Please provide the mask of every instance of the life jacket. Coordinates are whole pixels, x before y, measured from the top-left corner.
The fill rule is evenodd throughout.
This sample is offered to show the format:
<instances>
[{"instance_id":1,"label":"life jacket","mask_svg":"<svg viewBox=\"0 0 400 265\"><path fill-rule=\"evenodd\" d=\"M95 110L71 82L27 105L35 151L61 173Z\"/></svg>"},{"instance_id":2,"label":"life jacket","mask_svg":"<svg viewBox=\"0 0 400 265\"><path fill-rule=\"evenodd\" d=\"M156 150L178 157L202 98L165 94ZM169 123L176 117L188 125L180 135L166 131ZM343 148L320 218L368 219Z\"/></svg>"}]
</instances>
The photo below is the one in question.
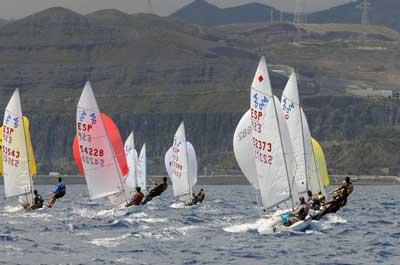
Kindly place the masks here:
<instances>
[{"instance_id":1,"label":"life jacket","mask_svg":"<svg viewBox=\"0 0 400 265\"><path fill-rule=\"evenodd\" d=\"M133 200L133 205L139 205L141 202L144 196L144 194L140 192L137 192L134 197Z\"/></svg>"},{"instance_id":2,"label":"life jacket","mask_svg":"<svg viewBox=\"0 0 400 265\"><path fill-rule=\"evenodd\" d=\"M351 183L350 182L349 185L347 185L346 191L348 196L349 195L353 192L353 184Z\"/></svg>"},{"instance_id":3,"label":"life jacket","mask_svg":"<svg viewBox=\"0 0 400 265\"><path fill-rule=\"evenodd\" d=\"M325 196L323 194L319 194L318 193L317 198L320 203L321 204L325 202Z\"/></svg>"}]
</instances>

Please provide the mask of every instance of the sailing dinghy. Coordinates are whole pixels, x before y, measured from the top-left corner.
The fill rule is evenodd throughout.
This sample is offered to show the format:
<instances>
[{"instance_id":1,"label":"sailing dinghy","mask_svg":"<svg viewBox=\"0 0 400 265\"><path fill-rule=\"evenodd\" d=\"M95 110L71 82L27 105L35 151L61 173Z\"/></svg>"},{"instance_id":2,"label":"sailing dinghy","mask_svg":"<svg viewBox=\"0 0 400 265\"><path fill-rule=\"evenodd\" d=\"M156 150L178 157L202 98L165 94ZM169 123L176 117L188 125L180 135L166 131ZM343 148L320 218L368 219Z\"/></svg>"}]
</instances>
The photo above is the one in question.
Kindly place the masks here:
<instances>
[{"instance_id":1,"label":"sailing dinghy","mask_svg":"<svg viewBox=\"0 0 400 265\"><path fill-rule=\"evenodd\" d=\"M123 182L125 176L128 172L128 168L121 138L118 129L109 117L101 113L95 99L91 85L87 82L80 97L77 108L76 124L77 136L74 145L74 154L77 164L86 180L90 198L92 200L103 198L108 198L116 206L122 207L127 203L128 199Z\"/></svg>"},{"instance_id":2,"label":"sailing dinghy","mask_svg":"<svg viewBox=\"0 0 400 265\"><path fill-rule=\"evenodd\" d=\"M178 199L178 202L171 205L174 208L179 208L192 207L192 199L193 187L197 182L197 161L195 151L193 145L189 142L186 139L184 123L182 122L175 134L173 144L168 150L165 156L165 164L168 175L172 181L174 197Z\"/></svg>"},{"instance_id":3,"label":"sailing dinghy","mask_svg":"<svg viewBox=\"0 0 400 265\"><path fill-rule=\"evenodd\" d=\"M258 230L261 233L267 233L288 230L303 230L307 228L311 220L304 221L300 221L291 226L287 227L280 224L280 214L294 208L298 194L294 173L296 165L295 166L290 136L279 100L273 95L268 71L264 57L262 57L252 83L250 103L250 120L252 141L251 142L256 173L250 169L252 163L243 159L244 153L247 152L249 147L239 143L239 133L235 133L234 142L235 155L238 159L238 162L245 175L256 190L259 189L261 196L264 211L269 212L276 212L271 216L264 216ZM247 113L240 122L236 131L239 132L248 126L249 122ZM257 176L257 182L254 177L255 173Z\"/></svg>"},{"instance_id":4,"label":"sailing dinghy","mask_svg":"<svg viewBox=\"0 0 400 265\"><path fill-rule=\"evenodd\" d=\"M124 180L124 184L128 198L133 198L136 192L136 187L140 187L143 194L146 189L146 149L144 144L141 150L139 158L135 148L134 139L134 135L132 131L125 143L125 151L129 170L127 175ZM114 216L121 216L128 215L135 212L141 211L143 207L142 205L131 205L133 206L126 207L122 206L114 209Z\"/></svg>"},{"instance_id":5,"label":"sailing dinghy","mask_svg":"<svg viewBox=\"0 0 400 265\"><path fill-rule=\"evenodd\" d=\"M18 201L24 208L32 204L34 198L33 191L33 178L36 174L36 166L29 129L29 121L27 117L23 116L21 106L19 91L20 90L16 89L7 105L5 110L1 136L2 160L2 166L1 170L4 177L5 196L8 198L13 197L18 197Z\"/></svg>"}]
</instances>

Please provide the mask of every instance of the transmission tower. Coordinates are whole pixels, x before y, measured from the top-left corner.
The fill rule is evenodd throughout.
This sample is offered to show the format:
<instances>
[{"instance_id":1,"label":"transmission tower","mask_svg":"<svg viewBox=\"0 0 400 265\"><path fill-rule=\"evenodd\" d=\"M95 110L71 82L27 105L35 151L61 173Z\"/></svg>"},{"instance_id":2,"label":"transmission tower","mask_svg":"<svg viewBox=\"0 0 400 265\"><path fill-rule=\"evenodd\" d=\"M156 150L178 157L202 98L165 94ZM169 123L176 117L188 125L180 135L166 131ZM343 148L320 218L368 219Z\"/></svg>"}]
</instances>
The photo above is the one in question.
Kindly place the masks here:
<instances>
[{"instance_id":1,"label":"transmission tower","mask_svg":"<svg viewBox=\"0 0 400 265\"><path fill-rule=\"evenodd\" d=\"M296 0L296 4L295 8L294 17L293 23L296 24L300 24L304 23L304 10L305 0Z\"/></svg>"},{"instance_id":2,"label":"transmission tower","mask_svg":"<svg viewBox=\"0 0 400 265\"><path fill-rule=\"evenodd\" d=\"M273 23L274 21L274 11L272 7L270 10L270 22Z\"/></svg>"},{"instance_id":3,"label":"transmission tower","mask_svg":"<svg viewBox=\"0 0 400 265\"><path fill-rule=\"evenodd\" d=\"M151 14L155 13L154 12L152 2L151 0L147 0L146 13Z\"/></svg>"},{"instance_id":4,"label":"transmission tower","mask_svg":"<svg viewBox=\"0 0 400 265\"><path fill-rule=\"evenodd\" d=\"M370 24L369 23L369 11L371 4L367 1L369 0L363 0L363 1L360 5L356 6L362 11L361 18L361 24L366 25Z\"/></svg>"}]
</instances>

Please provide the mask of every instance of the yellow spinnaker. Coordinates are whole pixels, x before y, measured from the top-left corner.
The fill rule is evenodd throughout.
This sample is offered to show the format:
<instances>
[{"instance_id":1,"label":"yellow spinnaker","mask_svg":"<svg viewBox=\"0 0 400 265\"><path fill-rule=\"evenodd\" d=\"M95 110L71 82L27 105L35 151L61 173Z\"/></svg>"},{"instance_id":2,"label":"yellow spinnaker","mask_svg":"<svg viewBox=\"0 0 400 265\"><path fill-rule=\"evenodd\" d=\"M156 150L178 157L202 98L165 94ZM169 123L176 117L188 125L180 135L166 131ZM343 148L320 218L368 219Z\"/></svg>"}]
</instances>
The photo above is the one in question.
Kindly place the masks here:
<instances>
[{"instance_id":1,"label":"yellow spinnaker","mask_svg":"<svg viewBox=\"0 0 400 265\"><path fill-rule=\"evenodd\" d=\"M24 123L25 135L28 152L29 167L31 176L36 176L37 170L32 143L30 133L30 125L29 120L25 115L23 118ZM3 127L1 125L0 130L0 162L0 175L3 175L3 165L2 160L3 162L3 155L2 157L3 152L2 147L2 131Z\"/></svg>"},{"instance_id":2,"label":"yellow spinnaker","mask_svg":"<svg viewBox=\"0 0 400 265\"><path fill-rule=\"evenodd\" d=\"M323 186L326 187L330 184L330 180L328 174L325 157L322 149L319 143L313 138L312 139L312 144L315 160L320 178L321 178Z\"/></svg>"}]
</instances>

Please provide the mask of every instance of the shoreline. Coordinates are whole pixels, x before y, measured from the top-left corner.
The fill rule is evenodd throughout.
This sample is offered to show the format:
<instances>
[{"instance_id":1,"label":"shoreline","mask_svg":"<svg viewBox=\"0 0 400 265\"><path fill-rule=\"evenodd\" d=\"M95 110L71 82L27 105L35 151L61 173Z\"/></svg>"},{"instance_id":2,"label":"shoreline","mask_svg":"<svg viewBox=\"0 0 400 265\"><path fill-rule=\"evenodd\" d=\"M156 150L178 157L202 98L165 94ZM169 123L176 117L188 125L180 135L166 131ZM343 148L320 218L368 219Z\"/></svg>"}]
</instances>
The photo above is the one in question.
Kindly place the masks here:
<instances>
[{"instance_id":1,"label":"shoreline","mask_svg":"<svg viewBox=\"0 0 400 265\"><path fill-rule=\"evenodd\" d=\"M330 175L331 185L340 185L347 176L350 177L354 185L400 185L400 177L396 176L390 176L358 175ZM246 178L243 176L238 176L221 175L217 176L199 176L198 179L197 185L250 185ZM34 183L37 185L51 185L56 184L58 176L44 175L37 175L34 179ZM80 185L86 183L84 178L80 175L71 175L65 176L61 175L64 181L67 185ZM160 183L162 176L158 175L148 177ZM4 185L3 178L4 177L0 177L0 185Z\"/></svg>"}]
</instances>

